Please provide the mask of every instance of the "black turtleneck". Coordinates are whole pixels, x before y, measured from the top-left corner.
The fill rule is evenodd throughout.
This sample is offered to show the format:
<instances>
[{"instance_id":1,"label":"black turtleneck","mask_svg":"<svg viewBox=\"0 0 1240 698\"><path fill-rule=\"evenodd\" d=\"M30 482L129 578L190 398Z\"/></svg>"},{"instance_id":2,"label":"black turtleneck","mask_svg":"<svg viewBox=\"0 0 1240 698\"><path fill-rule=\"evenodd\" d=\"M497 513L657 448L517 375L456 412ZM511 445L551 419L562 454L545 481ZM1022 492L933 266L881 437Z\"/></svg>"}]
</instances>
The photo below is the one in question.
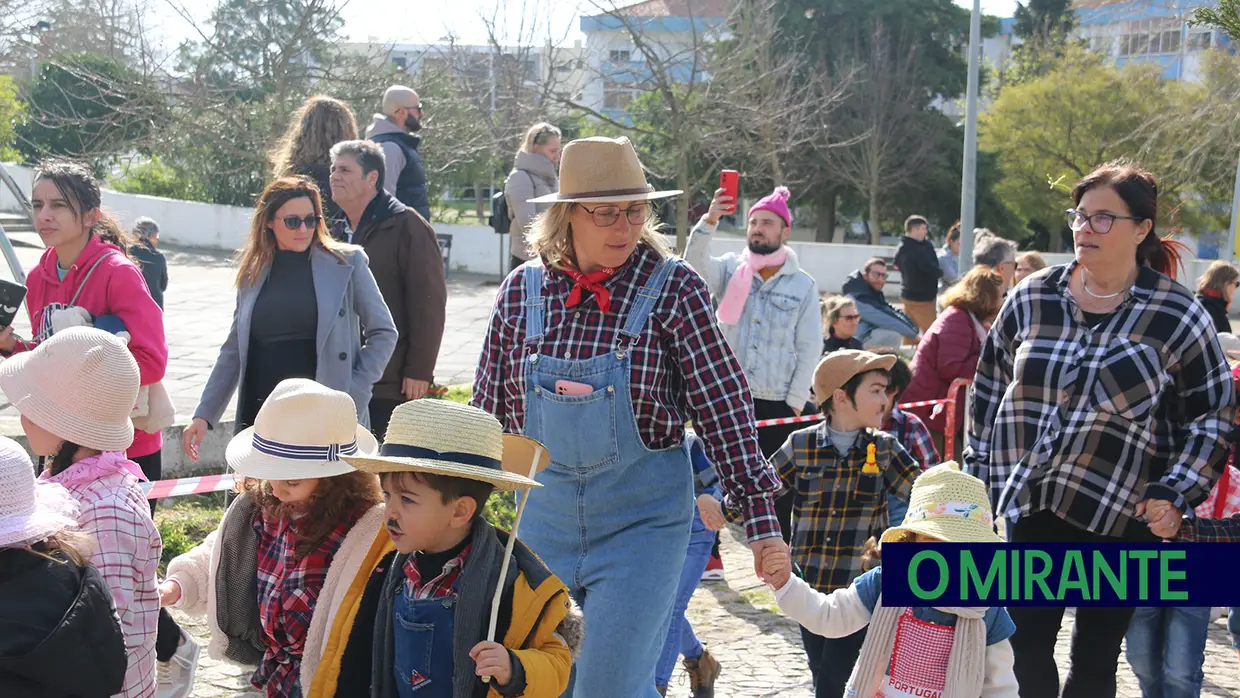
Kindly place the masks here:
<instances>
[{"instance_id":1,"label":"black turtleneck","mask_svg":"<svg viewBox=\"0 0 1240 698\"><path fill-rule=\"evenodd\" d=\"M442 574L444 566L450 561L459 555L470 543L471 537L467 535L462 541L455 546L442 552L430 553L420 551L414 552L414 561L419 573L420 580L423 585Z\"/></svg>"}]
</instances>

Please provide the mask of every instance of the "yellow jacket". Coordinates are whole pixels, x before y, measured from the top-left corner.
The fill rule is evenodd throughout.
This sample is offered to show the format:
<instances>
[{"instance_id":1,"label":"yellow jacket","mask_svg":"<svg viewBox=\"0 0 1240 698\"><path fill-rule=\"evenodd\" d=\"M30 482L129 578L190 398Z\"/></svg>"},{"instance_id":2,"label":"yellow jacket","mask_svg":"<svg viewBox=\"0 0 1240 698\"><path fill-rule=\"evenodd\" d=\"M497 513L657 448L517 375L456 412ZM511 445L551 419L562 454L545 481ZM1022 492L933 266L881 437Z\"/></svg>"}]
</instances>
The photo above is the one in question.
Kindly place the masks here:
<instances>
[{"instance_id":1,"label":"yellow jacket","mask_svg":"<svg viewBox=\"0 0 1240 698\"><path fill-rule=\"evenodd\" d=\"M502 691L493 683L485 684L475 675L475 666L467 651L486 638L492 599L508 534L495 529L479 517L471 530L471 546L458 585L454 640L454 698L503 698L517 694L526 698L557 698L566 690L572 661L580 646L583 629L582 617L563 583L519 540L515 544L499 612L497 634L520 662L513 665L513 677ZM397 554L385 529L376 536L362 570L353 581L338 611L306 698L396 698L392 672L391 595L383 592L402 582L405 556Z\"/></svg>"}]
</instances>

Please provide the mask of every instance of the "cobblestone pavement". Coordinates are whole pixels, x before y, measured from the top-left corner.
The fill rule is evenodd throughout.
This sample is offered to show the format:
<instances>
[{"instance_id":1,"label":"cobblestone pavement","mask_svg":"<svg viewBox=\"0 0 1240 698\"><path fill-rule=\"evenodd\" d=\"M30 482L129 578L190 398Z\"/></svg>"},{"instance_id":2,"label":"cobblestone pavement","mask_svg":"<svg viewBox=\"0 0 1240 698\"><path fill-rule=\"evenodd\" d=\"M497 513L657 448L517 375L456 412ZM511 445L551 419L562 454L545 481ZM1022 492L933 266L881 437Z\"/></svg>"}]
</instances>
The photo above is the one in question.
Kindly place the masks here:
<instances>
[{"instance_id":1,"label":"cobblestone pavement","mask_svg":"<svg viewBox=\"0 0 1240 698\"><path fill-rule=\"evenodd\" d=\"M716 688L718 698L762 698L773 696L792 698L812 698L813 692L797 626L779 614L772 593L752 573L752 558L738 530L732 528L723 537L722 551L726 581L700 585L687 612L697 634L722 663L722 673ZM1240 666L1224 624L1221 619L1210 627L1204 672L1206 680L1201 696L1209 698L1240 698ZM207 628L199 618L186 626L204 648L193 698L219 698L244 694L249 671L209 660L205 655ZM1128 665L1120 658L1118 698L1141 698L1141 693ZM1062 679L1066 672L1071 623L1071 612L1066 615L1056 653ZM688 678L678 666L667 695L679 698L690 696Z\"/></svg>"}]
</instances>

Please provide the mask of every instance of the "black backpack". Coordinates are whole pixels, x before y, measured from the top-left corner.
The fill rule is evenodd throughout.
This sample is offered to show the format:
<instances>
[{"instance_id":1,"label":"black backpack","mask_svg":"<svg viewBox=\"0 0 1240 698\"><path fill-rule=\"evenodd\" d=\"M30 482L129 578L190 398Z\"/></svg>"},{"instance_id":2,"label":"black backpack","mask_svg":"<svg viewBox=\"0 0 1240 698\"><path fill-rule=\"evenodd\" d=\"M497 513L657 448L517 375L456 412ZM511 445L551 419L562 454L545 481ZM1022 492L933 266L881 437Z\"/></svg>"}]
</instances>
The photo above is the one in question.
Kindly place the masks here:
<instances>
[{"instance_id":1,"label":"black backpack","mask_svg":"<svg viewBox=\"0 0 1240 698\"><path fill-rule=\"evenodd\" d=\"M488 223L497 234L507 234L511 227L512 219L508 206L505 191L501 190L491 196L491 215L488 220Z\"/></svg>"}]
</instances>

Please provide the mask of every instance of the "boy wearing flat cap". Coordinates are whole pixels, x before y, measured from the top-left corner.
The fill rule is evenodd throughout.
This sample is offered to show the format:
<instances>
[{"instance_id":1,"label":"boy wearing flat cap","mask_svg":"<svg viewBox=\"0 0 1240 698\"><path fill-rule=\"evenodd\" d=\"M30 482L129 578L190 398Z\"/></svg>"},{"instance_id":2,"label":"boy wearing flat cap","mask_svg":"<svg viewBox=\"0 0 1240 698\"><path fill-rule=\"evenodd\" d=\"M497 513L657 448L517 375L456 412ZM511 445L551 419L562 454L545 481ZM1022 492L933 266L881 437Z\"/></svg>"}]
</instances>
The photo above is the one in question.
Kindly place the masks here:
<instances>
[{"instance_id":1,"label":"boy wearing flat cap","mask_svg":"<svg viewBox=\"0 0 1240 698\"><path fill-rule=\"evenodd\" d=\"M386 505L386 529L373 545L384 550L377 563L354 578L348 598L337 613L324 655L307 698L410 698L418 697L467 698L514 696L557 698L567 688L573 657L581 641L582 617L564 584L522 543L483 519L484 506L494 490L530 490L540 485L531 478L551 461L541 444L525 436L505 434L496 418L476 408L441 400L416 400L396 407L379 454L343 458L360 471L378 473Z\"/></svg>"},{"instance_id":2,"label":"boy wearing flat cap","mask_svg":"<svg viewBox=\"0 0 1240 698\"><path fill-rule=\"evenodd\" d=\"M862 572L862 554L867 539L881 535L888 523L887 502L888 494L907 500L921 468L894 437L880 431L887 410L889 373L897 357L844 349L825 356L814 371L814 391L826 420L809 428L794 432L772 458L785 490L795 493L792 523L792 559L801 577L815 589L826 594L849 586ZM842 638L823 638L801 627L817 698L842 696L865 636L864 630Z\"/></svg>"}]
</instances>

